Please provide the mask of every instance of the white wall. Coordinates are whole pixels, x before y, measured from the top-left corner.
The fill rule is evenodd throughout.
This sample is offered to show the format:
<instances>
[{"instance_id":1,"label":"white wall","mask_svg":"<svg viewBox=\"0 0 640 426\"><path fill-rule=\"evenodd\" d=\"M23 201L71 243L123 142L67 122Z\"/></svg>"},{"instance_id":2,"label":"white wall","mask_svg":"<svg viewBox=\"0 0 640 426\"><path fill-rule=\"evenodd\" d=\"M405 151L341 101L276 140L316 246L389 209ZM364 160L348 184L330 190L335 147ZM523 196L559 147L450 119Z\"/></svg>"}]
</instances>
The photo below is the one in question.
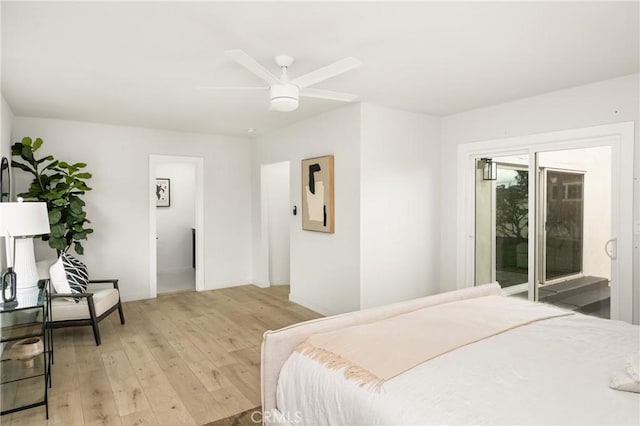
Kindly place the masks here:
<instances>
[{"instance_id":1,"label":"white wall","mask_svg":"<svg viewBox=\"0 0 640 426\"><path fill-rule=\"evenodd\" d=\"M639 97L640 90L639 73L628 76L546 94L490 107L473 110L443 118L441 124L441 163L443 167L440 180L441 190L441 231L440 235L441 247L440 261L441 275L441 291L456 289L457 268L463 265L456 265L456 245L457 239L456 218L457 200L457 179L460 174L457 168L457 145L464 143L592 126L618 122L635 121L635 134L636 162L634 173L637 182L639 175L640 155L638 147ZM634 306L640 306L640 255L636 247L634 267ZM634 203L636 207L635 218L640 221L639 202L637 198ZM634 313L634 321L638 322L638 309ZM636 197L640 196L640 190L636 190ZM634 194L623 194L630 197Z\"/></svg>"},{"instance_id":2,"label":"white wall","mask_svg":"<svg viewBox=\"0 0 640 426\"><path fill-rule=\"evenodd\" d=\"M53 154L58 158L73 162L82 161L88 163L88 169L94 176L89 185L94 189L86 195L87 213L95 231L86 243L84 259L93 277L116 277L120 279L123 298L129 300L149 297L149 168L149 154L157 154L204 157L205 220L204 225L204 282L207 289L251 283L251 229L250 144L248 139L137 128L48 119L15 117L12 132L14 138L28 135L45 139L42 150ZM43 254L41 246L37 252L37 257L52 256L49 248Z\"/></svg>"},{"instance_id":3,"label":"white wall","mask_svg":"<svg viewBox=\"0 0 640 426\"><path fill-rule=\"evenodd\" d=\"M195 165L190 163L168 163L156 165L156 178L170 178L170 207L156 207L157 251L157 273L167 273L188 271L192 269L192 230L195 226L195 197L196 175Z\"/></svg>"},{"instance_id":4,"label":"white wall","mask_svg":"<svg viewBox=\"0 0 640 426\"><path fill-rule=\"evenodd\" d=\"M267 223L269 276L269 285L285 285L290 283L290 198L290 163L286 161L262 166L263 192L264 202L266 206L265 212Z\"/></svg>"},{"instance_id":5,"label":"white wall","mask_svg":"<svg viewBox=\"0 0 640 426\"><path fill-rule=\"evenodd\" d=\"M437 293L439 289L438 247L439 241L439 195L440 158L438 119L421 114L412 113L366 104L361 106L360 187L360 308L367 308Z\"/></svg>"},{"instance_id":6,"label":"white wall","mask_svg":"<svg viewBox=\"0 0 640 426\"><path fill-rule=\"evenodd\" d=\"M539 166L581 171L585 172L584 177L583 257L583 274L611 279L611 261L604 251L605 244L611 237L611 147L597 147L584 149L546 152L539 155Z\"/></svg>"},{"instance_id":7,"label":"white wall","mask_svg":"<svg viewBox=\"0 0 640 426\"><path fill-rule=\"evenodd\" d=\"M296 204L301 209L301 159L331 154L335 155L335 203L336 231L332 234L302 230L301 215L290 216L291 284L290 299L324 314L331 314L359 309L360 290L359 286L360 232L360 171L359 167L360 115L360 105L354 104L297 123L253 140L252 176L253 182L252 204L254 283L264 284L268 282L264 244L261 219L260 173L261 165L283 161L290 161L290 186L291 208Z\"/></svg>"},{"instance_id":8,"label":"white wall","mask_svg":"<svg viewBox=\"0 0 640 426\"><path fill-rule=\"evenodd\" d=\"M7 157L11 162L11 143L12 145L11 132L12 124L14 116L10 107L1 94L0 95L1 100L0 109L0 159L3 157ZM4 238L0 237L0 271L4 271L6 266L5 243Z\"/></svg>"},{"instance_id":9,"label":"white wall","mask_svg":"<svg viewBox=\"0 0 640 426\"><path fill-rule=\"evenodd\" d=\"M13 123L14 116L11 108L6 101L3 96L0 95L1 99L0 110L1 117L0 124L0 158L4 156L11 159L11 146L12 142L11 135L12 121Z\"/></svg>"}]
</instances>

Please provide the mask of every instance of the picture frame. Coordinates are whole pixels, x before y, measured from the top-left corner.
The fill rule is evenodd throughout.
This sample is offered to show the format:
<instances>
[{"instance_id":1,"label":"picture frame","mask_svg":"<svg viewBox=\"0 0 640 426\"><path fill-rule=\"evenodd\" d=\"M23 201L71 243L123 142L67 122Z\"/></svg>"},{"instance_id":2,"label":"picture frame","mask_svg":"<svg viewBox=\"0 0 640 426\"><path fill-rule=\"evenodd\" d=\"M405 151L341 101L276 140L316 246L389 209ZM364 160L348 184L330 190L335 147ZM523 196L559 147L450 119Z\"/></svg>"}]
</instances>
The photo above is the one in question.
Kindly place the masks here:
<instances>
[{"instance_id":1,"label":"picture frame","mask_svg":"<svg viewBox=\"0 0 640 426\"><path fill-rule=\"evenodd\" d=\"M302 173L302 228L306 230L329 233L335 233L335 202L334 179L334 155L328 155L326 156L304 159L301 161Z\"/></svg>"},{"instance_id":2,"label":"picture frame","mask_svg":"<svg viewBox=\"0 0 640 426\"><path fill-rule=\"evenodd\" d=\"M156 197L156 207L170 207L170 179L166 178L156 178L156 185L155 189Z\"/></svg>"}]
</instances>

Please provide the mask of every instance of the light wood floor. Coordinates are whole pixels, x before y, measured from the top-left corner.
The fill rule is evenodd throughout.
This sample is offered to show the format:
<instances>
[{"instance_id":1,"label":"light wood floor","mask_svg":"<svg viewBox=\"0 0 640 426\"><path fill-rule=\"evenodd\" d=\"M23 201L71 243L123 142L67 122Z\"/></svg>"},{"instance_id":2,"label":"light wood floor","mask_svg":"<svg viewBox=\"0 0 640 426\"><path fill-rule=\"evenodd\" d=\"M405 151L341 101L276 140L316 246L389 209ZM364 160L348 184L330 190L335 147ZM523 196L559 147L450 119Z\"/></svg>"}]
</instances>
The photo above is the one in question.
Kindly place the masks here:
<instances>
[{"instance_id":1,"label":"light wood floor","mask_svg":"<svg viewBox=\"0 0 640 426\"><path fill-rule=\"evenodd\" d=\"M66 425L201 425L260 405L260 345L263 332L321 316L314 312L288 301L289 286L281 286L262 289L252 285L204 292L187 292L165 295L149 300L124 303L126 325L121 326L116 312L100 323L102 346L95 346L90 326L55 330L54 338L55 360L49 399L49 422L45 420L44 406L0 417L2 425L34 425L45 424Z\"/></svg>"},{"instance_id":2,"label":"light wood floor","mask_svg":"<svg viewBox=\"0 0 640 426\"><path fill-rule=\"evenodd\" d=\"M159 273L157 275L157 293L160 294L182 291L191 291L195 290L195 269L177 272Z\"/></svg>"}]
</instances>

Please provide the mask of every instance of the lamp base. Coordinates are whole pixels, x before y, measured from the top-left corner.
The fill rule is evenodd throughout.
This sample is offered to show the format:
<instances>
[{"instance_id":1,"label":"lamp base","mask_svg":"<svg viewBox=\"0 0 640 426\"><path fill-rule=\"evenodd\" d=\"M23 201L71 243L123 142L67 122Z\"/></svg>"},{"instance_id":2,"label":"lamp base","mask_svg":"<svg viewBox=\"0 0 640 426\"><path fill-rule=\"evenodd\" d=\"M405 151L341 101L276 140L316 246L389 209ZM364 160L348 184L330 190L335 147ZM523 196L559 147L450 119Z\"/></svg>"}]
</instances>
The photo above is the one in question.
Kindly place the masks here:
<instances>
[{"instance_id":1,"label":"lamp base","mask_svg":"<svg viewBox=\"0 0 640 426\"><path fill-rule=\"evenodd\" d=\"M38 301L38 297L40 292L39 287L35 286L34 287L24 288L18 288L16 294L16 298L20 305L25 307L32 306L36 305Z\"/></svg>"},{"instance_id":2,"label":"lamp base","mask_svg":"<svg viewBox=\"0 0 640 426\"><path fill-rule=\"evenodd\" d=\"M6 302L0 302L0 309L6 310L8 309L12 309L18 306L18 300L14 299L14 300Z\"/></svg>"},{"instance_id":3,"label":"lamp base","mask_svg":"<svg viewBox=\"0 0 640 426\"><path fill-rule=\"evenodd\" d=\"M17 238L15 238L14 270L16 274L16 284L19 292L22 288L25 290L33 288L37 288L39 278L34 253L33 238L29 237Z\"/></svg>"}]
</instances>

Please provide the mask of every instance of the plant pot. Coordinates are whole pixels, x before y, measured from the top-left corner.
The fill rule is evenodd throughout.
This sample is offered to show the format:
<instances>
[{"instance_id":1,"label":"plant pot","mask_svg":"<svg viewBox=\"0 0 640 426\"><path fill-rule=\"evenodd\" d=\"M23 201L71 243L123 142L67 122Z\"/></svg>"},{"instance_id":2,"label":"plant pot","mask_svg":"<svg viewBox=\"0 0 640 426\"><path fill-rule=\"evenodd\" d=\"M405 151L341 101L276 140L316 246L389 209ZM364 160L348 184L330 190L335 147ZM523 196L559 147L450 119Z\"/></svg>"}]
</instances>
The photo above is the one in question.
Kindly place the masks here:
<instances>
[{"instance_id":1,"label":"plant pot","mask_svg":"<svg viewBox=\"0 0 640 426\"><path fill-rule=\"evenodd\" d=\"M32 368L34 365L34 358L45 350L42 340L38 337L34 337L21 340L15 343L11 348L9 354L10 358L14 360L19 360L24 362L26 368Z\"/></svg>"}]
</instances>

